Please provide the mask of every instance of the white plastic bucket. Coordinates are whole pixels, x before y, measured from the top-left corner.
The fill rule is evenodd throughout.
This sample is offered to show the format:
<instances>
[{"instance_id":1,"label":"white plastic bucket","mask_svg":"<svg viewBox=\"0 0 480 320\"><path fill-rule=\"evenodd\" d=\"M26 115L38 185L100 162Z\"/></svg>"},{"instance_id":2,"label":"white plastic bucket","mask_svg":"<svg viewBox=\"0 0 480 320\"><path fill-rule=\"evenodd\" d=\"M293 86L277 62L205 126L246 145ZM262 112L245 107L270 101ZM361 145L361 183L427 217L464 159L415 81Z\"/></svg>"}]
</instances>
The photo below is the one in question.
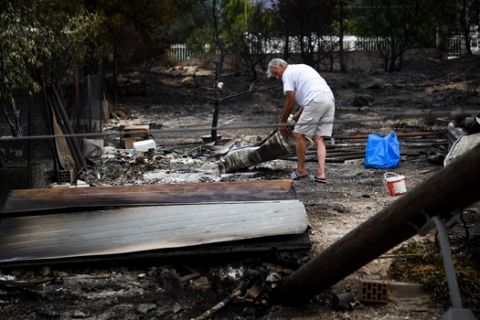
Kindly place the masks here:
<instances>
[{"instance_id":1,"label":"white plastic bucket","mask_svg":"<svg viewBox=\"0 0 480 320\"><path fill-rule=\"evenodd\" d=\"M397 196L407 192L405 181L405 176L390 172L384 173L384 177L387 189L390 195L395 196Z\"/></svg>"},{"instance_id":2,"label":"white plastic bucket","mask_svg":"<svg viewBox=\"0 0 480 320\"><path fill-rule=\"evenodd\" d=\"M150 140L146 140L134 142L133 145L133 149L134 149L138 152L146 152L150 149L156 149L155 141L151 139Z\"/></svg>"}]
</instances>

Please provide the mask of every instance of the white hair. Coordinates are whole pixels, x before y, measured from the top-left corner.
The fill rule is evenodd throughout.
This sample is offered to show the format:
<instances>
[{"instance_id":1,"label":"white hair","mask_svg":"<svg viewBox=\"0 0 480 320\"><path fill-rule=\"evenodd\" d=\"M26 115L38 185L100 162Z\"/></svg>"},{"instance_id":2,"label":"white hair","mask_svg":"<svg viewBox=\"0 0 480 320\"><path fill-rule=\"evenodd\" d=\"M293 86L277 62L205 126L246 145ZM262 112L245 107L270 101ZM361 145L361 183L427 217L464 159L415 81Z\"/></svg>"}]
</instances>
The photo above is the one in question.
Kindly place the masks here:
<instances>
[{"instance_id":1,"label":"white hair","mask_svg":"<svg viewBox=\"0 0 480 320\"><path fill-rule=\"evenodd\" d=\"M267 77L269 78L273 77L273 74L271 72L270 67L273 67L278 68L283 65L288 66L288 63L284 60L280 58L274 58L268 63L267 70Z\"/></svg>"}]
</instances>

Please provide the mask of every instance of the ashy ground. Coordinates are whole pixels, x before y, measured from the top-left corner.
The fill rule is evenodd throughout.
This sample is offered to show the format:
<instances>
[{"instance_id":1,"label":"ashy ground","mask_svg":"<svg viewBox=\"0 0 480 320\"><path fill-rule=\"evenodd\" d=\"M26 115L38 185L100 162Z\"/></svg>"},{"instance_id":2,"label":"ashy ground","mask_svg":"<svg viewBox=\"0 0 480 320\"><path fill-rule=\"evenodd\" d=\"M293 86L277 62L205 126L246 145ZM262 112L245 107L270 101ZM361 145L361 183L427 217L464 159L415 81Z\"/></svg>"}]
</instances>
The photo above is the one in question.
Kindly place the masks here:
<instances>
[{"instance_id":1,"label":"ashy ground","mask_svg":"<svg viewBox=\"0 0 480 320\"><path fill-rule=\"evenodd\" d=\"M391 263L397 255L394 250L379 257L300 307L269 305L268 294L275 283L397 199L388 193L384 183L385 170L365 169L362 158L327 164L328 185L306 179L293 182L300 201L304 202L311 226L309 232L313 248L308 252L237 256L184 258L180 259L109 262L103 264L50 266L2 270L0 277L11 284L0 288L1 319L191 319L199 316L223 300L226 305L213 314L214 319L440 319L446 307L433 299L431 293L417 288L407 290L385 303L362 303L359 299L361 282L366 279L393 280L389 272ZM373 133L431 131L437 133L433 138L401 139L402 160L398 168L389 170L405 176L407 192L443 167L441 160L447 150L446 129L449 121L458 121L462 114L478 114L480 98L479 76L480 58L444 62L428 61L418 62L400 73L355 73L351 74L327 73L322 74L333 89L336 99L335 139L329 142L346 148L365 149L366 139L347 139L351 136ZM196 78L196 84L188 87L180 85L182 77L170 77L162 73L148 75L148 89L138 95L126 92L119 104L127 113L132 123L149 124L157 147L155 153L138 159L130 151L117 151L118 141L106 141L111 145L103 159L97 161L83 176L83 180L91 185L135 183L185 183L211 181L253 179L288 179L296 163L291 160L276 160L248 169L249 175L240 174L223 177L219 175L215 158L200 137L210 134L213 110L212 77ZM218 132L222 137L221 146L235 139L246 144L262 140L278 123L283 101L281 83L266 79L261 75L252 92L223 101L220 105ZM251 83L246 78L232 75L224 79L224 97L246 91ZM353 298L340 306L334 299L343 293L351 294ZM308 170L313 173L316 162L308 162ZM418 235L406 242L424 241Z\"/></svg>"}]
</instances>

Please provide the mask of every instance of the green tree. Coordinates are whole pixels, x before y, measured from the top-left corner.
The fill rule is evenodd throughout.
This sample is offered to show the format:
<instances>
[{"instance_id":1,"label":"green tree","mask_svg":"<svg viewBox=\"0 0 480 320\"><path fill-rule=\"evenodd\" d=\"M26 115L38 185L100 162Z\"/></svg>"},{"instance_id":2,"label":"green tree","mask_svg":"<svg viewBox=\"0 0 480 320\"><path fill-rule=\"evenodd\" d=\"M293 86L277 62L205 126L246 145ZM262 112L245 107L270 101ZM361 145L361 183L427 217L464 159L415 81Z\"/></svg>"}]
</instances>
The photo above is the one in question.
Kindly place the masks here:
<instances>
[{"instance_id":1,"label":"green tree","mask_svg":"<svg viewBox=\"0 0 480 320\"><path fill-rule=\"evenodd\" d=\"M332 36L335 13L335 7L336 1L330 0L278 0L273 4L284 27L283 33L285 40L285 47L287 52L290 46L289 36L294 36L296 49L300 52L303 61L308 64L318 68L320 62L326 55L330 55L333 48L330 36Z\"/></svg>"},{"instance_id":2,"label":"green tree","mask_svg":"<svg viewBox=\"0 0 480 320\"><path fill-rule=\"evenodd\" d=\"M98 22L95 34L95 42L99 44L109 53L106 60L111 63L113 78L113 104L115 107L117 100L117 76L119 68L143 64L144 68L148 70L154 62L162 58L168 45L168 24L191 4L194 0L144 0L132 1L110 0L88 0L87 8L91 12L95 12L98 17Z\"/></svg>"},{"instance_id":3,"label":"green tree","mask_svg":"<svg viewBox=\"0 0 480 320\"><path fill-rule=\"evenodd\" d=\"M188 8L192 1L156 0L142 0L132 1L110 0L90 0L89 8L100 16L100 21L97 31L99 40L108 45L113 58L118 64L126 66L143 63L148 68L152 62L162 56L167 47L169 35L169 25L174 19L182 14Z\"/></svg>"},{"instance_id":4,"label":"green tree","mask_svg":"<svg viewBox=\"0 0 480 320\"><path fill-rule=\"evenodd\" d=\"M193 4L190 10L185 13L185 14L174 21L173 25L177 26L176 29L175 35L176 42L185 42L189 51L198 53L203 52L207 53L215 52L215 34L212 15L214 12L212 8L213 4L207 1L200 1Z\"/></svg>"},{"instance_id":5,"label":"green tree","mask_svg":"<svg viewBox=\"0 0 480 320\"><path fill-rule=\"evenodd\" d=\"M253 80L256 80L256 66L260 65L266 69L267 58L280 49L280 45L278 28L272 11L265 8L262 2L258 2L252 9L252 13L248 16L247 33L243 35L248 50L243 53L243 59L253 75L254 75Z\"/></svg>"},{"instance_id":6,"label":"green tree","mask_svg":"<svg viewBox=\"0 0 480 320\"><path fill-rule=\"evenodd\" d=\"M257 76L256 66L261 65L265 65L265 59L272 49L273 39L276 32L271 14L264 6L261 1L253 5L250 1L240 0L227 0L224 2L226 8L224 17L225 23L225 28L222 35L228 49L236 58L240 67L252 76L252 80L255 80Z\"/></svg>"},{"instance_id":7,"label":"green tree","mask_svg":"<svg viewBox=\"0 0 480 320\"><path fill-rule=\"evenodd\" d=\"M199 1L194 1L188 6L182 6L178 16L168 24L167 29L169 43L186 43L187 41L194 42L194 38L200 36L204 39L212 36L212 31L207 32L210 28L209 15L207 15L201 2ZM201 34L205 32L209 34Z\"/></svg>"},{"instance_id":8,"label":"green tree","mask_svg":"<svg viewBox=\"0 0 480 320\"><path fill-rule=\"evenodd\" d=\"M188 50L194 52L199 53L203 52L206 53L210 53L215 52L215 46L214 33L211 24L206 24L202 26L197 28L196 28L186 40L186 45Z\"/></svg>"},{"instance_id":9,"label":"green tree","mask_svg":"<svg viewBox=\"0 0 480 320\"><path fill-rule=\"evenodd\" d=\"M340 68L343 73L347 72L345 60L345 55L343 43L344 41L344 36L348 34L352 34L352 24L354 19L352 7L354 0L340 0L337 4L335 12L334 31L335 34L338 34L338 49Z\"/></svg>"},{"instance_id":10,"label":"green tree","mask_svg":"<svg viewBox=\"0 0 480 320\"><path fill-rule=\"evenodd\" d=\"M38 91L40 87L38 83L32 76L33 69L39 67L41 63L38 59L38 54L47 55L49 52L37 52L44 49L36 47L36 36L40 31L29 23L28 17L33 15L31 9L24 6L14 6L10 3L6 3L2 2L2 6L0 16L0 47L0 102L3 114L9 126L13 136L18 136L23 134L20 122L20 111L16 105L14 95L17 91L22 90L29 92Z\"/></svg>"},{"instance_id":11,"label":"green tree","mask_svg":"<svg viewBox=\"0 0 480 320\"><path fill-rule=\"evenodd\" d=\"M20 119L20 109L16 107L15 96L19 94L30 93L39 91L44 83L51 84L57 84L61 83L70 77L84 61L85 53L85 40L89 33L89 29L95 20L95 15L85 14L81 6L73 5L69 6L60 1L35 1L31 0L14 2L4 1L0 2L1 9L0 18L0 57L0 102L3 114L10 127L13 136L23 135Z\"/></svg>"},{"instance_id":12,"label":"green tree","mask_svg":"<svg viewBox=\"0 0 480 320\"><path fill-rule=\"evenodd\" d=\"M357 29L361 35L377 39L377 50L383 59L385 71L392 72L401 70L403 63L404 52L415 44L424 21L424 17L427 13L428 6L424 0L367 0L359 2L363 9L363 15L357 21Z\"/></svg>"},{"instance_id":13,"label":"green tree","mask_svg":"<svg viewBox=\"0 0 480 320\"><path fill-rule=\"evenodd\" d=\"M419 26L419 30L418 39L421 46L436 48L436 57L445 61L448 57L449 49L449 37L457 32L458 28L457 16L458 14L457 7L454 1L448 0L426 0L425 7L425 14L422 22Z\"/></svg>"}]
</instances>

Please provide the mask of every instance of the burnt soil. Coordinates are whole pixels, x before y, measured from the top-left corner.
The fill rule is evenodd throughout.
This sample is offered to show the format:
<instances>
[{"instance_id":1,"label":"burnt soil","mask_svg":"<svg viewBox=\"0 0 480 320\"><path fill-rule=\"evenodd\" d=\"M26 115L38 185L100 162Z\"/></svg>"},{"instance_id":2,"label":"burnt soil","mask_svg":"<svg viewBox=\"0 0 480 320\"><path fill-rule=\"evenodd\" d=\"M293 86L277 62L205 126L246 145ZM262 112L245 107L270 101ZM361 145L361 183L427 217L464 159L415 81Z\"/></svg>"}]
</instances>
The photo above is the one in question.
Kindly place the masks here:
<instances>
[{"instance_id":1,"label":"burnt soil","mask_svg":"<svg viewBox=\"0 0 480 320\"><path fill-rule=\"evenodd\" d=\"M302 306L282 306L269 303L269 293L276 283L398 198L388 194L384 184L385 170L365 168L362 158L327 163L327 185L306 179L293 182L296 193L305 206L311 226L309 234L312 245L310 250L298 252L271 252L255 254L107 261L96 263L51 264L42 266L3 268L0 274L0 319L191 319L197 317L228 297L240 286L241 292L213 314L212 319L439 319L448 307L448 302L437 300L432 288L381 303L367 303L360 300L360 284L363 279L414 281L407 276L392 276L392 265L398 262L398 248L413 243L434 242L433 232L425 237L416 236L374 260ZM405 176L407 190L411 190L443 167L442 160L448 150L447 126L450 121L461 127L463 117L480 114L480 57L442 62L425 60L408 65L403 71L391 74L380 72L347 73L321 73L334 91L336 102L335 140L328 140L329 147L364 150L367 138L349 139L355 135L395 132L433 132L434 136L400 139L402 156L400 165L391 171ZM184 183L254 179L288 179L296 161L282 159L269 162L247 170L250 174L219 175L211 148L202 142L202 136L210 134L213 110L213 77L197 77L193 86L180 85L182 77L151 72L147 74L135 73L137 80L125 85L118 106L130 123L149 124L151 136L156 141L157 151L139 157L119 148L118 140L107 141L110 156L94 161L81 179L92 186L103 185L158 183ZM266 79L261 73L251 92L220 102L219 123L220 147L235 139L251 145L265 138L278 122L283 102L280 82ZM222 79L225 85L221 96L225 97L248 90L251 80L240 75L230 75ZM341 293L352 293L352 300L340 306L335 299ZM478 227L478 208L471 207L472 217ZM466 305L478 314L478 299ZM311 174L315 171L315 161L309 161L306 166Z\"/></svg>"}]
</instances>

